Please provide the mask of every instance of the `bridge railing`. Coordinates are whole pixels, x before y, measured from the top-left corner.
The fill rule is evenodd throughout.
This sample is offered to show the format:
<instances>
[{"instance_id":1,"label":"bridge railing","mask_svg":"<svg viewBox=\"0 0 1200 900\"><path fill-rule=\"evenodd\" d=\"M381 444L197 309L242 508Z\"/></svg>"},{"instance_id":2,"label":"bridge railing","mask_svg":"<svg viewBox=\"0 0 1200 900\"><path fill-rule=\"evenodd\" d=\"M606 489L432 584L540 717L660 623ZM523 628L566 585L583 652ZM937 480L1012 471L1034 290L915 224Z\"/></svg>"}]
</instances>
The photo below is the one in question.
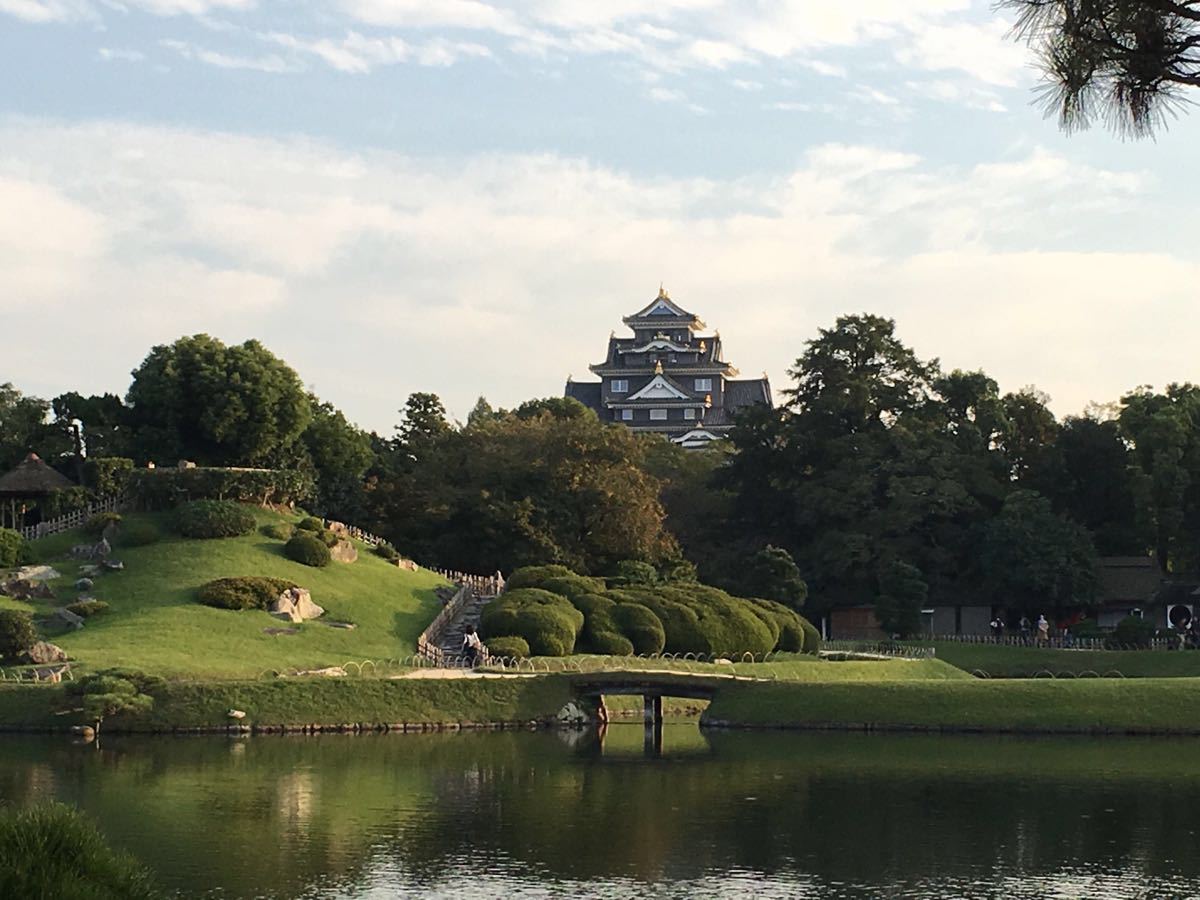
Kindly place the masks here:
<instances>
[{"instance_id":1,"label":"bridge railing","mask_svg":"<svg viewBox=\"0 0 1200 900\"><path fill-rule=\"evenodd\" d=\"M417 651L419 656L437 666L444 666L447 662L447 654L439 646L446 629L469 603L473 601L475 595L471 587L463 583L430 624L419 636L417 642Z\"/></svg>"},{"instance_id":2,"label":"bridge railing","mask_svg":"<svg viewBox=\"0 0 1200 900\"><path fill-rule=\"evenodd\" d=\"M820 655L827 657L836 657L846 655L858 655L866 657L882 657L908 659L928 659L936 656L936 648L929 646L919 646L887 641L876 642L844 640L832 640L823 642Z\"/></svg>"}]
</instances>

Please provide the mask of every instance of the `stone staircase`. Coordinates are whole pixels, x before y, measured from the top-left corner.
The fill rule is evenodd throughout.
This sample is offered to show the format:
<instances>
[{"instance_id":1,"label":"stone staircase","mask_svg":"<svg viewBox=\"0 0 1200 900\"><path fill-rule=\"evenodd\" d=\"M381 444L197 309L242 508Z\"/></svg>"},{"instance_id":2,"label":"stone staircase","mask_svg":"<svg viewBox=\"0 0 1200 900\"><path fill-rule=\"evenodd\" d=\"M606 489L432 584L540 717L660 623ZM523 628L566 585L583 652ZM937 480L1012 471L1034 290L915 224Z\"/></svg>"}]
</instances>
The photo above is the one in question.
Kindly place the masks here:
<instances>
[{"instance_id":1,"label":"stone staircase","mask_svg":"<svg viewBox=\"0 0 1200 900\"><path fill-rule=\"evenodd\" d=\"M438 642L438 646L446 656L448 665L464 665L463 641L467 625L473 625L478 629L483 608L494 597L472 594L471 599L463 605L457 616L447 624Z\"/></svg>"}]
</instances>

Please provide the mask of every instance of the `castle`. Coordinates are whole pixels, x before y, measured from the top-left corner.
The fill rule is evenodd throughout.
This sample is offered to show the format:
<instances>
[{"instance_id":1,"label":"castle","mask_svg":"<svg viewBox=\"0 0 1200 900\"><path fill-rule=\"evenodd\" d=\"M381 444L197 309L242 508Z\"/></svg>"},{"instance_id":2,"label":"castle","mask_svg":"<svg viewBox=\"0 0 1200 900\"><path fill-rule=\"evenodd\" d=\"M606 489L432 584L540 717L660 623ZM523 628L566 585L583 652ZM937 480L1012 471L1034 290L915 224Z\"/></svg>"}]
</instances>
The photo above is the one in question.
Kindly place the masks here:
<instances>
[{"instance_id":1,"label":"castle","mask_svg":"<svg viewBox=\"0 0 1200 900\"><path fill-rule=\"evenodd\" d=\"M722 344L719 331L707 336L701 333L707 328L698 316L679 307L661 287L657 298L641 310L622 319L633 337L610 336L605 360L588 368L602 380L594 382L567 381L566 394L594 410L602 421L620 422L635 430L660 433L686 448L701 447L728 434L737 411L757 404L774 405L768 378L737 380L738 371L722 358Z\"/></svg>"}]
</instances>

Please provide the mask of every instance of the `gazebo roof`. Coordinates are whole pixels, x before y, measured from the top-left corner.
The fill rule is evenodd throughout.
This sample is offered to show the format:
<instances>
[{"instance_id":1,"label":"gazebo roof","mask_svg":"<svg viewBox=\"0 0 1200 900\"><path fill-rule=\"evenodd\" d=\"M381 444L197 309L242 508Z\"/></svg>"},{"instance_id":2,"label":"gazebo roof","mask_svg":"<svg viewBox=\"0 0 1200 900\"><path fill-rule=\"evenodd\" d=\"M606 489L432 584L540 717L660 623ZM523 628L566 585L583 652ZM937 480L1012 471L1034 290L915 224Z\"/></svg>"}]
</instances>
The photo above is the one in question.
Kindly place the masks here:
<instances>
[{"instance_id":1,"label":"gazebo roof","mask_svg":"<svg viewBox=\"0 0 1200 900\"><path fill-rule=\"evenodd\" d=\"M42 495L75 486L72 481L49 466L34 453L30 453L16 468L0 477L0 496L15 497L30 497Z\"/></svg>"}]
</instances>

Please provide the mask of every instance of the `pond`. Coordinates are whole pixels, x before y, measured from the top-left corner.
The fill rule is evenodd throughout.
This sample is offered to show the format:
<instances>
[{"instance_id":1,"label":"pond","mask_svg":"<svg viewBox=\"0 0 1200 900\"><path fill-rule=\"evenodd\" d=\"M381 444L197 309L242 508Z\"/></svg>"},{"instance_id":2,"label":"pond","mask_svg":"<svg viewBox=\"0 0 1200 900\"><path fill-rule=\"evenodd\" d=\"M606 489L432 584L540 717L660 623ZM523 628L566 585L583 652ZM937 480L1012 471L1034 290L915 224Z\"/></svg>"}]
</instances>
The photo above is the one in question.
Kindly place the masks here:
<instances>
[{"instance_id":1,"label":"pond","mask_svg":"<svg viewBox=\"0 0 1200 900\"><path fill-rule=\"evenodd\" d=\"M0 738L0 801L22 805L55 798L80 807L98 821L109 840L151 865L164 888L179 897L272 898L499 897L902 897L1107 898L1200 895L1200 767L1194 766L1195 741L1168 739L1040 739L955 736L701 732L694 724L667 725L660 755L645 749L641 725L613 725L604 734L565 732L227 738L105 738L97 747L48 738Z\"/></svg>"}]
</instances>

